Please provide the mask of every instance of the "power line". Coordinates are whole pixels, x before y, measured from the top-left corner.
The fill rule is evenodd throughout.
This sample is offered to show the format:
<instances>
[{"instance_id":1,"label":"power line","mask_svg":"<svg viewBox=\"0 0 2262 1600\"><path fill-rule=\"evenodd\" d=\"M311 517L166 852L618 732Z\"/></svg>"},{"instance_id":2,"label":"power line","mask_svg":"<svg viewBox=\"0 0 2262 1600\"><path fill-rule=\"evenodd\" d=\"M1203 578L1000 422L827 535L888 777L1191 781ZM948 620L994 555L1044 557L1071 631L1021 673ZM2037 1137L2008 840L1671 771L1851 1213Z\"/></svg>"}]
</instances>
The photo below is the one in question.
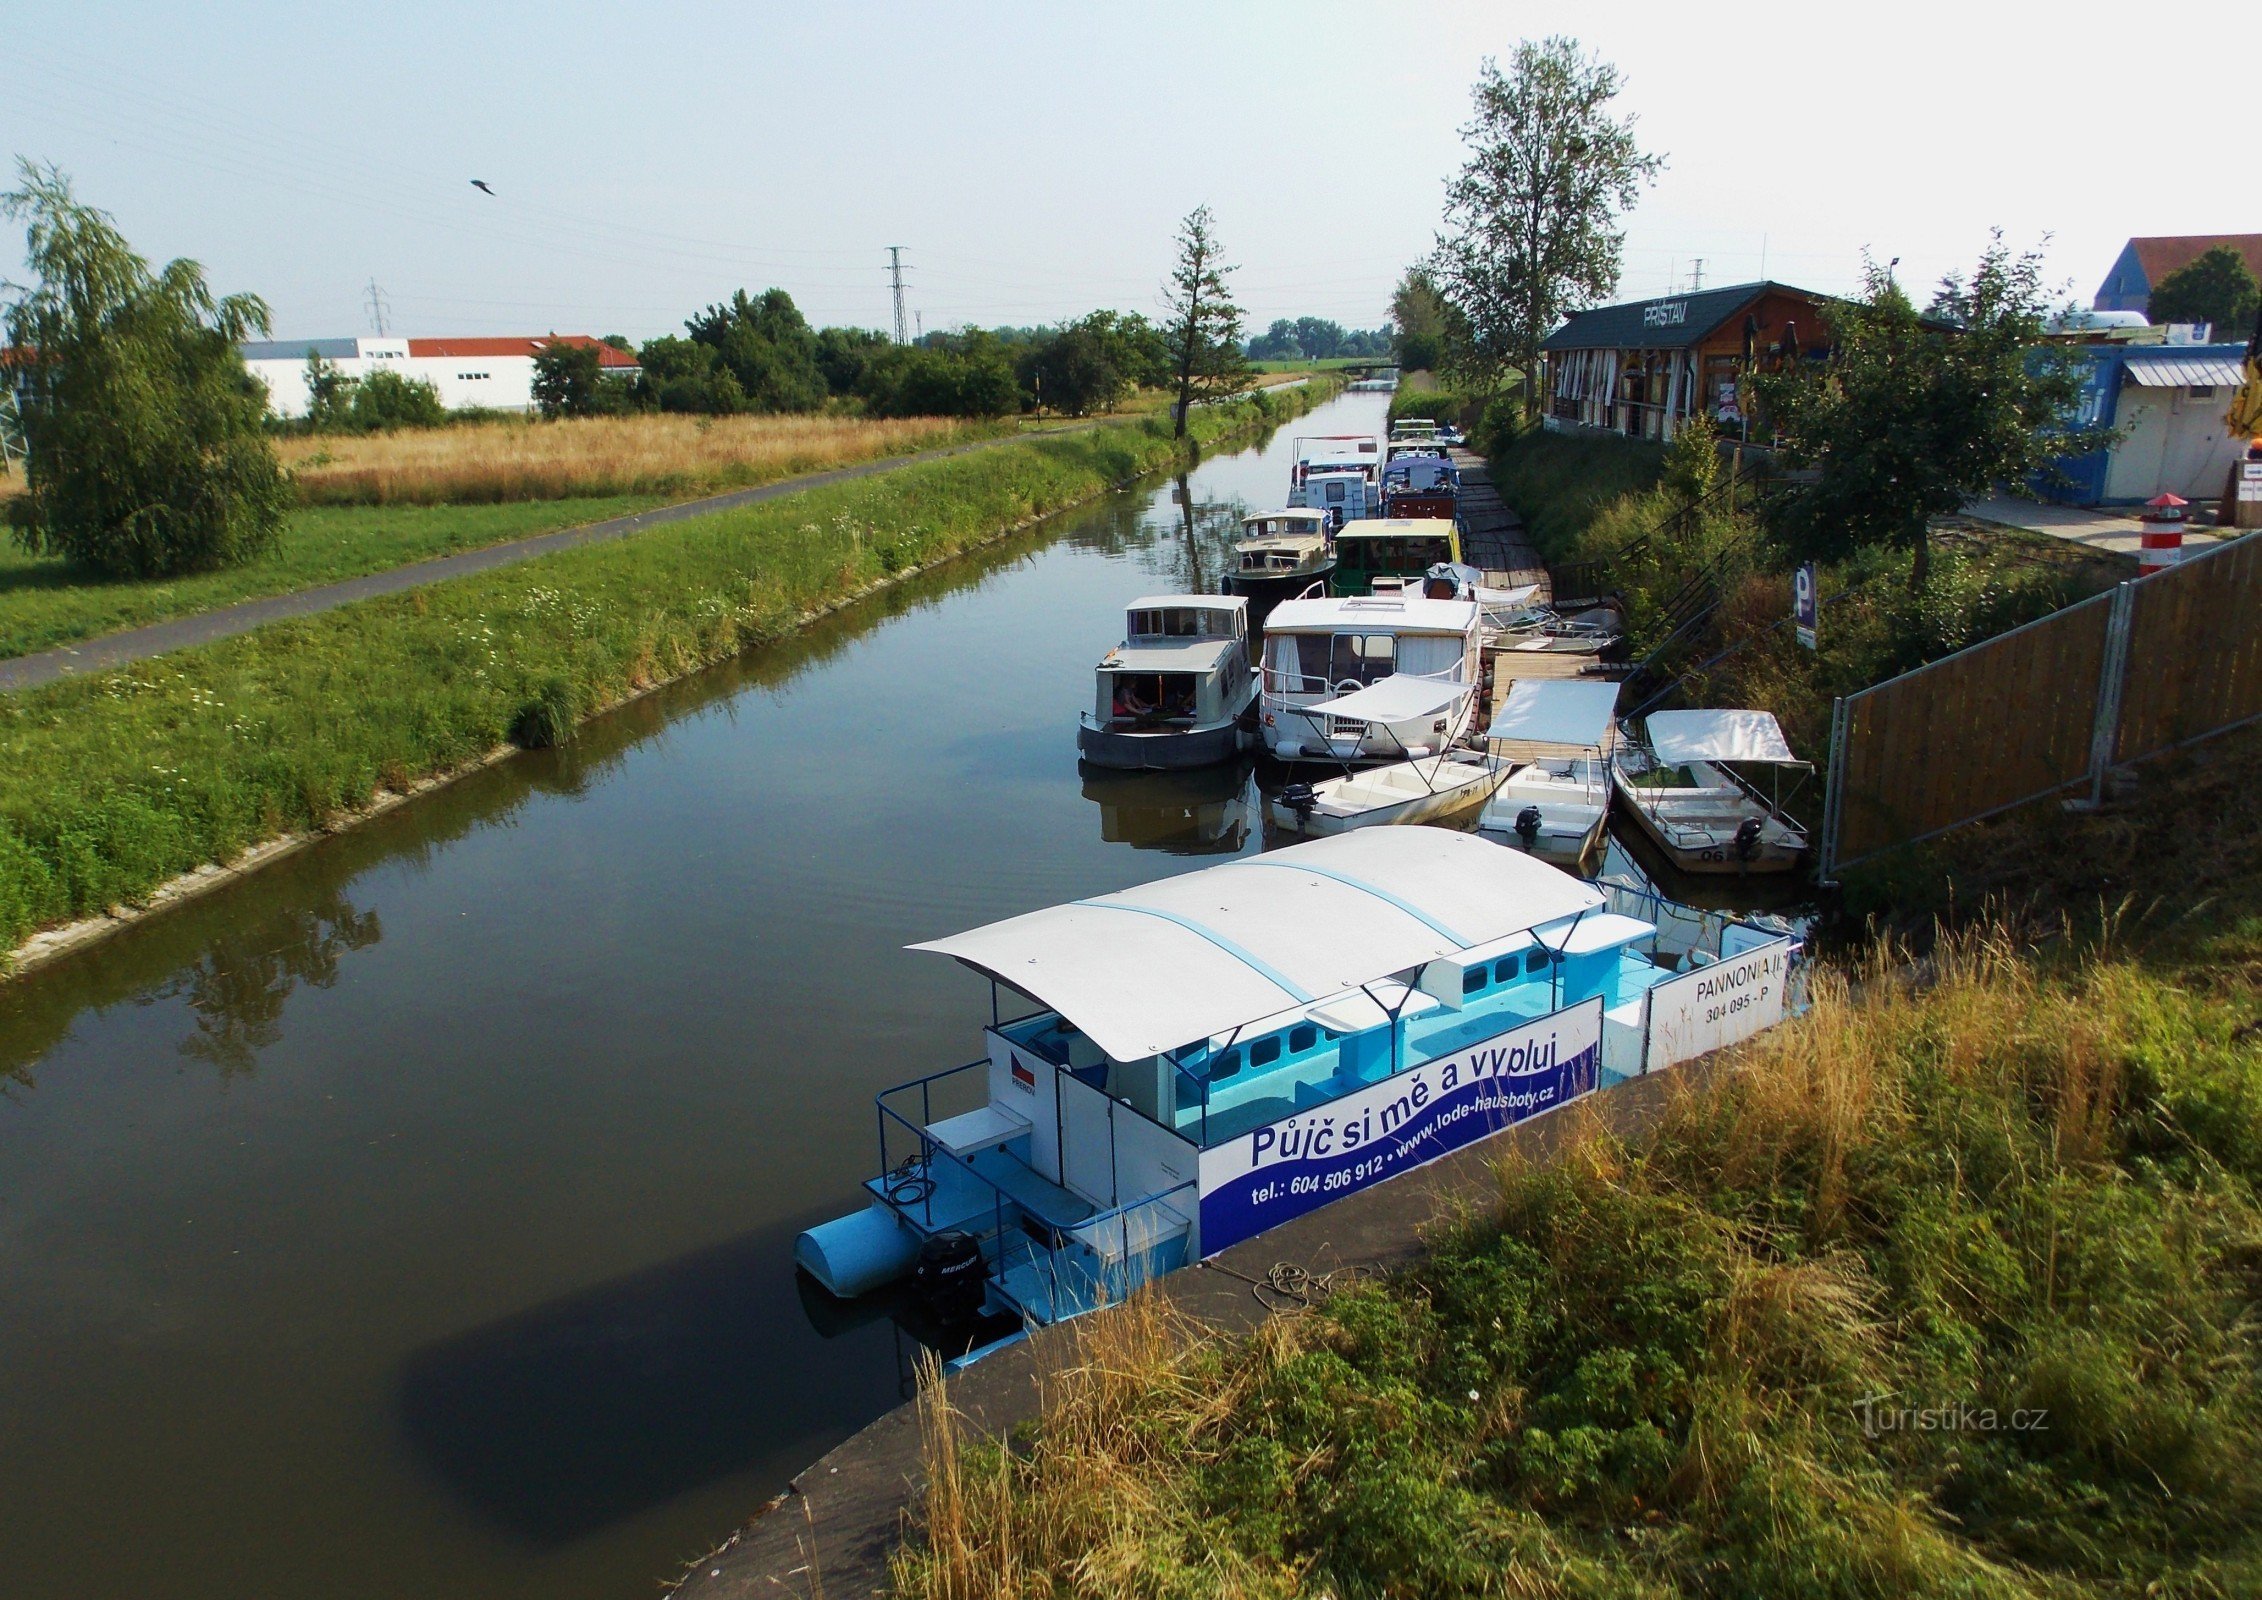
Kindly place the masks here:
<instances>
[{"instance_id":1,"label":"power line","mask_svg":"<svg viewBox=\"0 0 2262 1600\"><path fill-rule=\"evenodd\" d=\"M892 288L894 341L899 345L907 343L905 295L901 254L903 246L889 246L890 261L889 270Z\"/></svg>"}]
</instances>

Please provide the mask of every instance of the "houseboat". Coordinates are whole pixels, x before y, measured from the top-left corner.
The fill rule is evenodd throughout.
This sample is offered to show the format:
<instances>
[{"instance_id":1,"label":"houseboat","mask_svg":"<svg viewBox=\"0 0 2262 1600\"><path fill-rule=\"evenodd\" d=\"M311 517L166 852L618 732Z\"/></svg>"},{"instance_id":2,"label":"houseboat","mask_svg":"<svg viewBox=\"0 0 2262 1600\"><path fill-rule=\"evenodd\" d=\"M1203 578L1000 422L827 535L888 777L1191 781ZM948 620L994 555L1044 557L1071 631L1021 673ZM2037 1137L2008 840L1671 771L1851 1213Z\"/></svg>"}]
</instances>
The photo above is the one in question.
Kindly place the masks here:
<instances>
[{"instance_id":1,"label":"houseboat","mask_svg":"<svg viewBox=\"0 0 2262 1600\"><path fill-rule=\"evenodd\" d=\"M1249 745L1257 684L1250 657L1246 600L1238 596L1167 595L1135 599L1127 610L1124 640L1097 664L1094 708L1082 714L1077 743L1082 759L1094 766L1121 769L1189 768L1229 760Z\"/></svg>"},{"instance_id":2,"label":"houseboat","mask_svg":"<svg viewBox=\"0 0 2262 1600\"><path fill-rule=\"evenodd\" d=\"M1550 861L1575 865L1587 860L1600 844L1605 828L1611 789L1608 755L1615 738L1616 683L1585 680L1543 679L1510 682L1485 737L1493 758L1514 767L1492 793L1477 823L1482 834Z\"/></svg>"},{"instance_id":3,"label":"houseboat","mask_svg":"<svg viewBox=\"0 0 2262 1600\"><path fill-rule=\"evenodd\" d=\"M1457 526L1450 518L1398 519L1376 518L1338 532L1332 586L1337 595L1360 596L1376 592L1378 579L1405 580L1418 586L1433 567L1442 563L1461 565L1461 545Z\"/></svg>"},{"instance_id":4,"label":"houseboat","mask_svg":"<svg viewBox=\"0 0 2262 1600\"><path fill-rule=\"evenodd\" d=\"M1408 446L1394 442L1381 471L1382 516L1389 519L1453 519L1457 513L1459 494L1459 472L1441 448L1427 445Z\"/></svg>"},{"instance_id":5,"label":"houseboat","mask_svg":"<svg viewBox=\"0 0 2262 1600\"><path fill-rule=\"evenodd\" d=\"M1797 867L1807 847L1807 834L1782 809L1781 780L1785 773L1811 774L1811 765L1793 755L1774 716L1758 710L1694 710L1651 713L1634 737L1621 740L1612 755L1614 790L1634 821L1680 871L1701 874L1785 873ZM1765 794L1734 770L1735 765L1762 767L1774 775L1772 792Z\"/></svg>"},{"instance_id":6,"label":"houseboat","mask_svg":"<svg viewBox=\"0 0 2262 1600\"><path fill-rule=\"evenodd\" d=\"M1235 545L1236 565L1227 578L1230 591L1260 608L1302 593L1316 583L1324 584L1335 567L1327 514L1319 509L1293 508L1250 515L1242 520L1243 538Z\"/></svg>"},{"instance_id":7,"label":"houseboat","mask_svg":"<svg viewBox=\"0 0 2262 1600\"><path fill-rule=\"evenodd\" d=\"M1370 435L1301 436L1294 441L1288 506L1324 511L1331 529L1339 529L1347 523L1380 515L1379 473L1381 461L1381 441Z\"/></svg>"},{"instance_id":8,"label":"houseboat","mask_svg":"<svg viewBox=\"0 0 2262 1600\"><path fill-rule=\"evenodd\" d=\"M1283 761L1316 760L1353 764L1402 761L1436 754L1462 741L1474 714L1481 663L1482 611L1474 601L1408 596L1320 597L1283 601L1267 618L1259 707L1259 732L1270 754ZM1393 679L1393 716L1307 717L1307 709Z\"/></svg>"},{"instance_id":9,"label":"houseboat","mask_svg":"<svg viewBox=\"0 0 2262 1600\"><path fill-rule=\"evenodd\" d=\"M1116 1301L1149 1280L1613 1083L1755 1031L1779 1018L1792 941L1777 940L1679 979L1647 957L1653 925L1606 909L1602 891L1551 866L1468 835L1429 827L1352 832L1033 912L911 948L951 957L989 981L991 1006L983 1056L878 1095L879 1160L862 1208L800 1235L795 1260L834 1296L855 1296L910 1277L927 1293L1034 1326Z\"/></svg>"}]
</instances>

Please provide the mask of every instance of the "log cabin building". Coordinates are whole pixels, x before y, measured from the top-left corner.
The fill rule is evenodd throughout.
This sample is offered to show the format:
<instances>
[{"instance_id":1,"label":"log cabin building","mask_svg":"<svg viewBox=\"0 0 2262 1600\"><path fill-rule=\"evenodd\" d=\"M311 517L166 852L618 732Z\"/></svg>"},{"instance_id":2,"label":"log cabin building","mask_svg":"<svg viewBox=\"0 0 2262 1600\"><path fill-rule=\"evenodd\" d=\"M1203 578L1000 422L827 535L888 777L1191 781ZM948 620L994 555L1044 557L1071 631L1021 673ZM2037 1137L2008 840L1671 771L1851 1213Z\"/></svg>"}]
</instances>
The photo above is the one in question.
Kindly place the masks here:
<instances>
[{"instance_id":1,"label":"log cabin building","mask_svg":"<svg viewBox=\"0 0 2262 1600\"><path fill-rule=\"evenodd\" d=\"M1702 410L1713 417L1724 434L1763 437L1760 420L1749 417L1742 378L1747 371L1768 371L1792 360L1818 359L1827 354L1825 315L1831 297L1773 282L1754 282L1592 309L1573 317L1542 343L1547 426L1567 430L1586 428L1657 441L1671 440L1682 420Z\"/></svg>"}]
</instances>

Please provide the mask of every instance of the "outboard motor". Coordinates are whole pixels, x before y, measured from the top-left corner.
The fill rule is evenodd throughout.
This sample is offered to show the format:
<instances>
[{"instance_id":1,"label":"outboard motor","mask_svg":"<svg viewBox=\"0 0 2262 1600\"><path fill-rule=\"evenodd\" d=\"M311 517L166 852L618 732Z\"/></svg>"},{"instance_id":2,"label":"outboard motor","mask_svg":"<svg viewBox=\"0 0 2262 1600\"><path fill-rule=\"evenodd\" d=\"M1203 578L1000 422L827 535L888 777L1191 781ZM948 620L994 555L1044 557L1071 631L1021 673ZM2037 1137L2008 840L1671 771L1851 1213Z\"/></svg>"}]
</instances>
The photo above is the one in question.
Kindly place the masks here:
<instances>
[{"instance_id":1,"label":"outboard motor","mask_svg":"<svg viewBox=\"0 0 2262 1600\"><path fill-rule=\"evenodd\" d=\"M1542 814L1538 805L1526 805L1518 814L1514 823L1514 831L1528 849L1535 846L1542 828Z\"/></svg>"},{"instance_id":2,"label":"outboard motor","mask_svg":"<svg viewBox=\"0 0 2262 1600\"><path fill-rule=\"evenodd\" d=\"M1736 857L1740 860L1748 862L1754 859L1759 851L1763 826L1762 819L1751 817L1744 820L1738 827L1734 836L1733 847Z\"/></svg>"},{"instance_id":3,"label":"outboard motor","mask_svg":"<svg viewBox=\"0 0 2262 1600\"><path fill-rule=\"evenodd\" d=\"M979 1313L985 1296L986 1279L980 1243L972 1234L954 1230L940 1232L927 1239L920 1247L913 1274L915 1288L926 1310L940 1321L949 1325L967 1321Z\"/></svg>"},{"instance_id":4,"label":"outboard motor","mask_svg":"<svg viewBox=\"0 0 2262 1600\"><path fill-rule=\"evenodd\" d=\"M1295 812L1301 818L1307 817L1316 805L1316 793L1310 782L1298 781L1285 784L1279 795L1280 802Z\"/></svg>"}]
</instances>

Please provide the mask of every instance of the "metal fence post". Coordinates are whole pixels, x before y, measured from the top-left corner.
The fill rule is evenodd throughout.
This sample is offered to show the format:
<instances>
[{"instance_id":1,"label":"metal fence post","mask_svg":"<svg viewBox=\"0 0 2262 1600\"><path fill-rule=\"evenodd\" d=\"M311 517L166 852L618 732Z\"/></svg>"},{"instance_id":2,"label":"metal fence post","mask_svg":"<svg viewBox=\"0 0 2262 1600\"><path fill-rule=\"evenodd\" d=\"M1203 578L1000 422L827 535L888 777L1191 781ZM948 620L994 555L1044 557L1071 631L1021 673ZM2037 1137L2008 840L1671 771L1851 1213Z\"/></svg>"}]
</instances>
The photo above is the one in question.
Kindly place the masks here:
<instances>
[{"instance_id":1,"label":"metal fence post","mask_svg":"<svg viewBox=\"0 0 2262 1600\"><path fill-rule=\"evenodd\" d=\"M2134 581L2124 581L2115 587L2109 609L2090 749L2088 808L2095 808L2102 803L2105 774L2112 763L2118 739L2120 714L2126 681L2128 648L2135 595Z\"/></svg>"},{"instance_id":2,"label":"metal fence post","mask_svg":"<svg viewBox=\"0 0 2262 1600\"><path fill-rule=\"evenodd\" d=\"M1842 799L1847 699L1835 696L1832 709L1830 743L1825 775L1824 815L1817 882L1825 886L1832 885L1839 854L1839 831L1842 820Z\"/></svg>"}]
</instances>

